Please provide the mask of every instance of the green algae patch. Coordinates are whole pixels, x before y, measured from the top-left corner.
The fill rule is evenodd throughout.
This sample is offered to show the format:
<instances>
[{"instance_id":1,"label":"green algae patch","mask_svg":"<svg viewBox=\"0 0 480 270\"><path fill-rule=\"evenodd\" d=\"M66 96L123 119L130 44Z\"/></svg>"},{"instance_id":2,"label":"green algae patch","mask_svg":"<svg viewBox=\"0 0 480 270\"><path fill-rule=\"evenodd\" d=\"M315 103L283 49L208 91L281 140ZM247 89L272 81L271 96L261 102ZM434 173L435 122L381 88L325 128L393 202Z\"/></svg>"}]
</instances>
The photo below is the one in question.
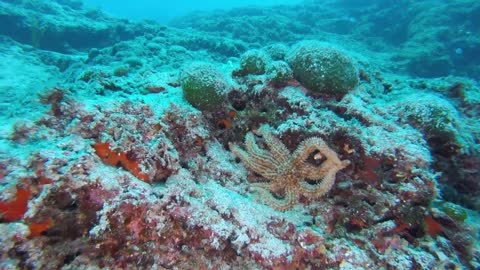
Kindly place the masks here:
<instances>
[{"instance_id":1,"label":"green algae patch","mask_svg":"<svg viewBox=\"0 0 480 270\"><path fill-rule=\"evenodd\" d=\"M352 59L343 52L327 44L313 41L305 41L297 44L288 56L287 60L293 71L294 78L304 86L311 91L324 94L335 95L343 95L354 88L358 83L358 70Z\"/></svg>"},{"instance_id":2,"label":"green algae patch","mask_svg":"<svg viewBox=\"0 0 480 270\"><path fill-rule=\"evenodd\" d=\"M217 70L212 64L201 62L195 62L184 67L180 74L180 81L184 96L189 103L197 109L209 111L217 109L222 105L224 101L227 84L222 73Z\"/></svg>"},{"instance_id":3,"label":"green algae patch","mask_svg":"<svg viewBox=\"0 0 480 270\"><path fill-rule=\"evenodd\" d=\"M464 221L468 218L468 214L466 210L460 206L453 203L447 202L441 205L441 207L443 212L453 219L459 221Z\"/></svg>"},{"instance_id":4,"label":"green algae patch","mask_svg":"<svg viewBox=\"0 0 480 270\"><path fill-rule=\"evenodd\" d=\"M269 56L265 52L261 50L257 50L253 49L255 50L250 50L246 52L241 56L240 61L240 67L238 71L236 71L236 75L244 76L249 75L260 75L265 73L269 64L270 60Z\"/></svg>"}]
</instances>

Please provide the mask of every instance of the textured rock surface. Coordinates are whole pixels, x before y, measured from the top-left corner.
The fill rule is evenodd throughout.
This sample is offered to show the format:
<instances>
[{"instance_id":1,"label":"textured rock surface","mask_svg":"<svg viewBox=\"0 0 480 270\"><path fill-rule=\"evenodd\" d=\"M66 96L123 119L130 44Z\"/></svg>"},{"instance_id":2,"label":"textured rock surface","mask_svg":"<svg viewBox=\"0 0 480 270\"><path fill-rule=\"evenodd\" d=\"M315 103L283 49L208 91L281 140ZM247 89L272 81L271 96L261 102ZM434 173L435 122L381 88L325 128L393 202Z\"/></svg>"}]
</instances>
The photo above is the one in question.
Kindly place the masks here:
<instances>
[{"instance_id":1,"label":"textured rock surface","mask_svg":"<svg viewBox=\"0 0 480 270\"><path fill-rule=\"evenodd\" d=\"M342 96L354 88L358 83L358 71L356 66L353 62L351 58L346 55L346 53L339 50L328 44L324 44L317 42L302 42L295 45L290 54L288 55L287 60L292 68L294 78L298 80L304 87L314 92L325 94Z\"/></svg>"},{"instance_id":2,"label":"textured rock surface","mask_svg":"<svg viewBox=\"0 0 480 270\"><path fill-rule=\"evenodd\" d=\"M397 74L408 63L389 61L399 56L377 37L365 35L373 25L363 22L375 16L386 19L378 33L396 46L406 41L399 34L404 17L398 15L398 22L387 20L401 10L393 8L411 1L365 1L362 5L343 0L335 10L331 4L309 4L305 8L237 9L220 16L198 15L183 23L199 22L196 29L184 30L147 23L141 26L96 13L95 18L106 18L103 22L88 24L81 30L88 33L104 23L108 32L118 26L146 30L127 38L119 34L104 44L100 38L91 48L84 43L39 49L29 40L15 39L13 33L0 38L0 100L2 125L0 129L0 263L1 269L158 268L198 269L378 269L480 268L478 240L479 183L480 87L474 79L452 76L433 79L421 79ZM247 170L228 148L229 143L241 144L247 134L255 139L260 154L271 150L258 128L264 124L271 125L272 135L293 152L302 141L318 136L343 160L350 160L350 165L337 172L333 186L321 199L299 195L288 211L279 212L260 201L251 187L267 180L263 176ZM294 42L313 37L322 28L322 37L346 47L359 67L359 85L337 100L316 95L293 79L274 84L268 67L265 74L233 75L240 65L240 55L248 49L262 49L275 61L284 61L291 44L266 44L262 33L272 34L269 40ZM201 60L212 64L228 85L223 107L202 113L185 99L178 77L183 64ZM90 14L74 1L1 1L2 14L28 14L35 18L44 13L51 34L66 28L65 21L91 21ZM313 152L302 163L305 168L320 166L327 160L321 152ZM261 33L255 31L255 22L277 11L290 16L272 15ZM273 196L284 198L285 188L280 185L272 187ZM48 18L51 13L59 14L58 30ZM356 41L347 42L349 30L361 34ZM460 216L452 215L452 208L459 209ZM230 26L238 31L225 35ZM363 16L370 8L375 15Z\"/></svg>"}]
</instances>

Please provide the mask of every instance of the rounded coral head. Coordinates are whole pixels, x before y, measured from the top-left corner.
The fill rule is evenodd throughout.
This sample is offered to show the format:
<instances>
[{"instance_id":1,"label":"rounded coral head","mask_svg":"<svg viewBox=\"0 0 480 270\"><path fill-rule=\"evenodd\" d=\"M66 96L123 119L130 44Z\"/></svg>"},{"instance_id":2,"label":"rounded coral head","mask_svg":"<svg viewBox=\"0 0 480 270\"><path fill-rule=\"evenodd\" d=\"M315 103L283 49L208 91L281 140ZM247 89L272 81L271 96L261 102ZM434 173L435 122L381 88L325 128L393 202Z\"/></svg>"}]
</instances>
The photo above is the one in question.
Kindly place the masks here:
<instances>
[{"instance_id":1,"label":"rounded coral head","mask_svg":"<svg viewBox=\"0 0 480 270\"><path fill-rule=\"evenodd\" d=\"M200 110L205 110L207 111L217 109L222 105L224 101L227 84L222 73L220 72L211 64L203 62L195 62L187 65L183 68L180 74L180 78L179 78L184 95L186 99L191 105Z\"/></svg>"},{"instance_id":2,"label":"rounded coral head","mask_svg":"<svg viewBox=\"0 0 480 270\"><path fill-rule=\"evenodd\" d=\"M264 74L270 61L269 57L264 51L260 50L253 49L246 52L241 56L240 61L240 68L238 74L243 76L251 74L256 75Z\"/></svg>"},{"instance_id":3,"label":"rounded coral head","mask_svg":"<svg viewBox=\"0 0 480 270\"><path fill-rule=\"evenodd\" d=\"M295 45L293 49L289 54L287 60L293 70L294 78L303 86L314 92L332 95L343 95L354 88L358 83L358 70L352 59L344 52L328 44L315 41L304 41Z\"/></svg>"}]
</instances>

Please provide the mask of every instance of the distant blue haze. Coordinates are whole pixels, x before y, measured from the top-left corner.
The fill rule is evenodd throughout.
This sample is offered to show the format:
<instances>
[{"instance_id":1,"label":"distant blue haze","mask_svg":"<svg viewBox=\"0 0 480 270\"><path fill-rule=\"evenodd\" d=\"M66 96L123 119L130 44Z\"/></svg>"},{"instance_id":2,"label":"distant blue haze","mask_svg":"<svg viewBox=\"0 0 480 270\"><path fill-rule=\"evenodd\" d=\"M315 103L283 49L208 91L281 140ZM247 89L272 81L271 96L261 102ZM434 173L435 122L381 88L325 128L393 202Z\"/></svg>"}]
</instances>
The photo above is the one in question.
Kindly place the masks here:
<instances>
[{"instance_id":1,"label":"distant blue haze","mask_svg":"<svg viewBox=\"0 0 480 270\"><path fill-rule=\"evenodd\" d=\"M86 5L92 7L98 7L110 14L135 20L150 19L163 23L168 23L168 21L175 17L185 15L193 11L200 10L204 11L208 10L223 9L253 5L259 5L266 6L268 5L295 4L303 1L300 0L264 0L260 1L256 0L205 0L201 1L191 0L178 0L172 1L150 0L124 1L112 0L84 0Z\"/></svg>"}]
</instances>

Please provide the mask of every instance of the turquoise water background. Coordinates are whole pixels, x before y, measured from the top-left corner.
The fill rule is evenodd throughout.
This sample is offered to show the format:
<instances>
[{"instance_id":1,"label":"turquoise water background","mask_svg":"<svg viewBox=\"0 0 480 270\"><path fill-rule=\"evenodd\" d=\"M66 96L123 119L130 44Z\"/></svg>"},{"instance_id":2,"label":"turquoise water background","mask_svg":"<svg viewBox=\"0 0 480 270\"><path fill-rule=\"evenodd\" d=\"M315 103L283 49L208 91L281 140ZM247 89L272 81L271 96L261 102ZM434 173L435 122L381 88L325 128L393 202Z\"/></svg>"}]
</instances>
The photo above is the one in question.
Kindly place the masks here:
<instances>
[{"instance_id":1,"label":"turquoise water background","mask_svg":"<svg viewBox=\"0 0 480 270\"><path fill-rule=\"evenodd\" d=\"M172 1L169 3L165 3L165 1L147 0L133 1L124 1L119 5L119 1L111 0L85 0L84 2L88 7L100 8L106 12L118 16L128 18L133 20L150 19L163 23L167 23L171 19L178 16L182 16L194 11L208 11L218 9L228 9L255 5L256 6L283 5L293 5L303 2L299 0L266 0L262 1L250 0L237 0L233 1L211 0L202 1L188 0Z\"/></svg>"}]
</instances>

